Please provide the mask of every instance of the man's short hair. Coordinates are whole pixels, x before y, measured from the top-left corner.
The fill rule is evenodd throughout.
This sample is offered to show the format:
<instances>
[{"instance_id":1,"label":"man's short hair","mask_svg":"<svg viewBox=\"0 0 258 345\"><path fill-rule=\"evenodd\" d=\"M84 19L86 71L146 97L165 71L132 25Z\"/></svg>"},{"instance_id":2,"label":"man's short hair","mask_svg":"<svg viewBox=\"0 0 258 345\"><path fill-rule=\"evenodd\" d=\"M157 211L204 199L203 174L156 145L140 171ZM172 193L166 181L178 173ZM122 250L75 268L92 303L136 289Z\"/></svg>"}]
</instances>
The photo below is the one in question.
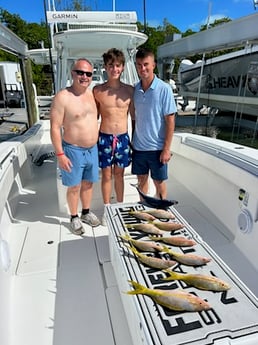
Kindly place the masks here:
<instances>
[{"instance_id":1,"label":"man's short hair","mask_svg":"<svg viewBox=\"0 0 258 345\"><path fill-rule=\"evenodd\" d=\"M143 59L141 58L145 58L149 56L153 57L155 60L155 56L153 52L151 52L153 51L147 48L139 48L137 51L136 55L136 59L138 58Z\"/></svg>"}]
</instances>

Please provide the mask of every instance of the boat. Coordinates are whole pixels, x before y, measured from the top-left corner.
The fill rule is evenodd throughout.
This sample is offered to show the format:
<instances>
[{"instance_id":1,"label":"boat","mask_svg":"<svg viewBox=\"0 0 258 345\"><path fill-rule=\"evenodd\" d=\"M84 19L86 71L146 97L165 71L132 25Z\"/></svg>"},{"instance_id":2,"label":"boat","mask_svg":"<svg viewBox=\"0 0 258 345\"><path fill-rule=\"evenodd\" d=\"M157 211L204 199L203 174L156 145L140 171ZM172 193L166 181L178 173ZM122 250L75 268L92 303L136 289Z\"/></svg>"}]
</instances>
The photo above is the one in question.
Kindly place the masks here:
<instances>
[{"instance_id":1,"label":"boat","mask_svg":"<svg viewBox=\"0 0 258 345\"><path fill-rule=\"evenodd\" d=\"M2 315L0 322L0 343L7 345L63 345L102 344L111 345L218 344L244 344L256 345L258 341L258 265L256 258L256 245L258 238L258 161L257 150L212 138L185 133L175 133L171 148L173 154L169 168L168 197L179 202L166 210L175 216L175 221L184 225L175 234L196 241L195 248L174 248L178 253L203 255L210 258L211 262L200 267L189 267L177 262L175 270L179 272L198 272L216 276L230 283L232 289L222 292L200 291L193 287L188 287L178 281L164 282L165 272L142 265L122 242L120 236L129 233L132 237L147 240L147 236L127 227L141 223L132 215L132 211L151 211L150 206L139 202L139 194L133 185L137 182L129 167L125 171L125 198L123 204L112 203L107 209L107 226L92 227L85 225L85 235L77 236L69 232L69 220L66 202L65 189L62 185L55 155L50 139L50 119L37 119L24 134L0 143L0 266L0 300ZM211 310L199 312L172 311L162 307L148 297L127 295L133 289L128 280L134 280L153 289L179 288L206 299L212 306ZM57 52L57 58L62 52L62 59L56 59L56 88L66 85L71 60L76 58L76 51L80 55L94 50L94 43L101 49L109 36L94 38L82 47L81 40L84 36L79 32L78 42L74 31L69 40L69 32L57 33L55 40L57 46L59 35L62 47ZM92 209L100 218L104 214L100 182L94 185ZM128 76L135 75L131 42L129 39L128 68ZM154 186L150 184L150 195L155 195ZM4 49L8 49L10 40L6 40ZM7 35L0 35L0 44ZM33 54L24 50L24 57ZM162 253L161 258L166 259L168 254ZM67 48L73 43L73 50ZM103 20L106 14L102 13Z\"/></svg>"},{"instance_id":2,"label":"boat","mask_svg":"<svg viewBox=\"0 0 258 345\"><path fill-rule=\"evenodd\" d=\"M195 98L198 102L198 107L204 105L212 110L216 109L221 112L230 112L240 114L252 115L252 121L256 121L258 108L258 57L257 34L254 29L258 19L258 14L256 13L250 15L200 32L187 37L168 42L162 45L158 49L158 56L162 70L162 64L170 59L180 58L180 63L178 73L178 87L182 96L187 99ZM206 59L206 54L221 51L228 51L230 48L230 52L211 58ZM203 54L203 59L193 63L188 57L198 54Z\"/></svg>"},{"instance_id":3,"label":"boat","mask_svg":"<svg viewBox=\"0 0 258 345\"><path fill-rule=\"evenodd\" d=\"M208 106L223 111L235 112L255 116L256 119L258 107L258 46L246 48L239 51L214 58L206 60L201 74L202 65L202 61L194 63L187 59L183 59L180 64L178 74L178 79L180 86L180 91L183 96L187 98L193 97L197 98L199 93L199 104Z\"/></svg>"}]
</instances>

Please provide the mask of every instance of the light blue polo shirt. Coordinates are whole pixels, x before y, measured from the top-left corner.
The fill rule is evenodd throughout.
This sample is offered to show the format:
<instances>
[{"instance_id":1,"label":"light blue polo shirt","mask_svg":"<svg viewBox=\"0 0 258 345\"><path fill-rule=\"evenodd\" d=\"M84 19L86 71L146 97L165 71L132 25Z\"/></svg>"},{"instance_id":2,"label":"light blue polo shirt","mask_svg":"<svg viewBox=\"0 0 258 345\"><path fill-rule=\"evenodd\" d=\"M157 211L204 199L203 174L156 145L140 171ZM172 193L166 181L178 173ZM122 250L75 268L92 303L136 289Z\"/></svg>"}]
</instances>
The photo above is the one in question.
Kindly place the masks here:
<instances>
[{"instance_id":1,"label":"light blue polo shirt","mask_svg":"<svg viewBox=\"0 0 258 345\"><path fill-rule=\"evenodd\" d=\"M170 85L162 80L155 76L150 88L144 92L141 85L141 81L135 85L134 95L135 117L135 130L132 142L135 150L144 151L149 151L162 150L164 145L165 133L165 116L176 113L177 109L173 93Z\"/></svg>"}]
</instances>

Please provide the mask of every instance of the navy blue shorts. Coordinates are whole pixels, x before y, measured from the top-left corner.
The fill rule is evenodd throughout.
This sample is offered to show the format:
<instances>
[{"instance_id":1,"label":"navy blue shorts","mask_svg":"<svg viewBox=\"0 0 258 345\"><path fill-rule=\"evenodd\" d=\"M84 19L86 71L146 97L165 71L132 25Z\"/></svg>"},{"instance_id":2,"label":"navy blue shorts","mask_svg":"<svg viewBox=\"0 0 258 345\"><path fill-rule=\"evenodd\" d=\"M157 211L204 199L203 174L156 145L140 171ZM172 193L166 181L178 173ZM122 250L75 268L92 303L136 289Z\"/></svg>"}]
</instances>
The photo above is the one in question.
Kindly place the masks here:
<instances>
[{"instance_id":1,"label":"navy blue shorts","mask_svg":"<svg viewBox=\"0 0 258 345\"><path fill-rule=\"evenodd\" d=\"M131 161L131 157L130 140L129 135L126 133L118 135L108 134L99 132L99 137L98 143L99 161L99 168L105 168L111 166L114 164L119 167L124 168L130 165Z\"/></svg>"},{"instance_id":2,"label":"navy blue shorts","mask_svg":"<svg viewBox=\"0 0 258 345\"><path fill-rule=\"evenodd\" d=\"M168 179L168 168L167 164L164 164L160 162L160 155L162 151L161 150L157 151L141 151L133 150L132 155L132 174L139 175L148 175L150 171L151 178L154 180L161 181Z\"/></svg>"}]
</instances>

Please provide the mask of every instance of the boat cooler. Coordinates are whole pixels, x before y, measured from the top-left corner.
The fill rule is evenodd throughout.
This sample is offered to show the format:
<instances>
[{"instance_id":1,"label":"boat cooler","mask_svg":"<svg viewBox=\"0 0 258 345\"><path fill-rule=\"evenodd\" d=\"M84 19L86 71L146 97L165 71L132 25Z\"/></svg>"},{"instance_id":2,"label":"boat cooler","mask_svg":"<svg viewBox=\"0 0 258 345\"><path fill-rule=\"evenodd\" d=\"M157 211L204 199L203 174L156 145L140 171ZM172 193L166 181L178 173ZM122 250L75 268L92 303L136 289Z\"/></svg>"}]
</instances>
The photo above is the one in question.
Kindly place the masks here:
<instances>
[{"instance_id":1,"label":"boat cooler","mask_svg":"<svg viewBox=\"0 0 258 345\"><path fill-rule=\"evenodd\" d=\"M187 285L182 281L164 281L165 273L160 270L147 267L139 261L119 236L128 233L133 239L148 240L148 235L142 232L126 228L125 224L133 224L142 222L131 215L128 211L140 211L148 208L141 204L111 204L107 209L107 223L110 233L109 240L111 260L123 303L134 345L181 345L189 344L202 345L206 344L225 345L258 345L258 300L251 292L216 254L198 235L194 230L172 206L170 210L176 217L174 221L182 223L185 228L171 233L165 233L165 236L179 235L194 239L197 243L194 247L173 247L173 250L182 253L190 253L212 258L210 262L204 266L194 267L178 264L173 267L173 271L185 273L198 273L217 276L230 284L232 289L222 292L203 291ZM212 307L209 311L193 312L181 312L169 310L155 303L150 297L141 295L129 295L125 292L133 289L127 280L134 280L151 289L173 289L178 288L196 295L209 302ZM152 254L148 253L142 253L166 259L169 255L165 253Z\"/></svg>"}]
</instances>

